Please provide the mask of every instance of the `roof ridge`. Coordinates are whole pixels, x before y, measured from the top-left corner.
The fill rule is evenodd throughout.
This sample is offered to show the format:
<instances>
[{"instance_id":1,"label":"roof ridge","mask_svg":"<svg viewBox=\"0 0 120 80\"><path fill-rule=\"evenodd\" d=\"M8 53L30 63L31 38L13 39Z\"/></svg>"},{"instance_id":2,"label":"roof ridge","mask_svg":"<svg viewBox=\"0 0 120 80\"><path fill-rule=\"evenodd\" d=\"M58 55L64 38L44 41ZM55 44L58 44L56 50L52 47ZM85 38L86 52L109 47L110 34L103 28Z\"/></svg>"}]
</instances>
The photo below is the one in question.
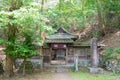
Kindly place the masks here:
<instances>
[{"instance_id":1,"label":"roof ridge","mask_svg":"<svg viewBox=\"0 0 120 80\"><path fill-rule=\"evenodd\" d=\"M71 33L64 28L65 27L60 26L57 30L57 33L59 29L61 29L66 33L70 35L77 36L77 35Z\"/></svg>"}]
</instances>

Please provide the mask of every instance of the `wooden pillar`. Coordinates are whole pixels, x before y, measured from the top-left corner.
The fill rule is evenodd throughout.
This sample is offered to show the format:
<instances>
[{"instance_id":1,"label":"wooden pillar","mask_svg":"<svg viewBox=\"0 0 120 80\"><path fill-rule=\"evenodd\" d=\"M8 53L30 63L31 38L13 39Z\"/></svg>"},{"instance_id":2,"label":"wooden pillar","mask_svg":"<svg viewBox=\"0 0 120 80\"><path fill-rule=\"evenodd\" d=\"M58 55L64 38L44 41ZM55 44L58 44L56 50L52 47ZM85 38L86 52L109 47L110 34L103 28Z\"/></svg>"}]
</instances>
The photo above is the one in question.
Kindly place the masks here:
<instances>
[{"instance_id":1,"label":"wooden pillar","mask_svg":"<svg viewBox=\"0 0 120 80\"><path fill-rule=\"evenodd\" d=\"M75 71L78 71L78 54L75 54Z\"/></svg>"},{"instance_id":2,"label":"wooden pillar","mask_svg":"<svg viewBox=\"0 0 120 80\"><path fill-rule=\"evenodd\" d=\"M73 48L74 52L73 54L74 54L73 58L74 56L74 66L75 64L75 58L76 52L75 48Z\"/></svg>"},{"instance_id":3,"label":"wooden pillar","mask_svg":"<svg viewBox=\"0 0 120 80\"><path fill-rule=\"evenodd\" d=\"M66 47L66 57L65 61L66 59L65 64L69 63L68 62L68 47Z\"/></svg>"},{"instance_id":4,"label":"wooden pillar","mask_svg":"<svg viewBox=\"0 0 120 80\"><path fill-rule=\"evenodd\" d=\"M97 38L93 38L92 41L92 46L91 44L92 50L92 67L97 68L99 64L99 56L97 46Z\"/></svg>"},{"instance_id":5,"label":"wooden pillar","mask_svg":"<svg viewBox=\"0 0 120 80\"><path fill-rule=\"evenodd\" d=\"M51 64L52 57L51 59L52 55L52 47L50 47L50 51L49 58L50 61L48 62Z\"/></svg>"}]
</instances>

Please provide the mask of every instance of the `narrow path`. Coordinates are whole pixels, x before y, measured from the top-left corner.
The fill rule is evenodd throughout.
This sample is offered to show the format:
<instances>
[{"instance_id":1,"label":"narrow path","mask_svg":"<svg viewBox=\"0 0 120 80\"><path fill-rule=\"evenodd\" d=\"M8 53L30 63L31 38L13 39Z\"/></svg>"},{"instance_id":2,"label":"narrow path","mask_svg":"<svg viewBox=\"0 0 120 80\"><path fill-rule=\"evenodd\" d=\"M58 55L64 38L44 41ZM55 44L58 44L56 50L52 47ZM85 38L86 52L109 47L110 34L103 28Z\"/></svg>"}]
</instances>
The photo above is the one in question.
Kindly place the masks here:
<instances>
[{"instance_id":1,"label":"narrow path","mask_svg":"<svg viewBox=\"0 0 120 80\"><path fill-rule=\"evenodd\" d=\"M70 73L69 68L61 66L58 66L51 68L52 73L53 72L51 76L53 77L51 77L52 79L53 80L75 80L77 79L73 79L71 75L70 77Z\"/></svg>"},{"instance_id":2,"label":"narrow path","mask_svg":"<svg viewBox=\"0 0 120 80\"><path fill-rule=\"evenodd\" d=\"M77 79L73 79L69 74L70 73L55 73L52 75L53 79L54 80L75 80Z\"/></svg>"},{"instance_id":3,"label":"narrow path","mask_svg":"<svg viewBox=\"0 0 120 80\"><path fill-rule=\"evenodd\" d=\"M56 67L54 68L47 68L49 69L46 68L42 71L36 71L36 73L31 74L24 76L18 75L10 79L6 78L4 78L2 79L0 76L0 80L78 80L79 79L74 79L71 75L70 73L72 73L65 68L60 67Z\"/></svg>"}]
</instances>

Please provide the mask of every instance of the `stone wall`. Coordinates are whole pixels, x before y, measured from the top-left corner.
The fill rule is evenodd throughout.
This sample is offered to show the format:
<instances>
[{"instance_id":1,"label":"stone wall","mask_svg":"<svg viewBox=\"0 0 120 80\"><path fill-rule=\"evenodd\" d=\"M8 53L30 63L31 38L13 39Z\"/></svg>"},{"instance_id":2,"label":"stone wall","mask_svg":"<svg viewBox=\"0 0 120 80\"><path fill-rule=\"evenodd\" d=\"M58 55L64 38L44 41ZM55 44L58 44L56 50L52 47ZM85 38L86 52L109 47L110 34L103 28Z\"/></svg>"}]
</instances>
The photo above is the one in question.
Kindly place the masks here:
<instances>
[{"instance_id":1,"label":"stone wall","mask_svg":"<svg viewBox=\"0 0 120 80\"><path fill-rule=\"evenodd\" d=\"M31 61L33 66L33 68L37 69L41 69L42 67L42 63L43 65L42 59L27 59L27 61ZM19 68L23 61L23 59L17 59L15 62L15 67L18 68Z\"/></svg>"},{"instance_id":2,"label":"stone wall","mask_svg":"<svg viewBox=\"0 0 120 80\"><path fill-rule=\"evenodd\" d=\"M91 60L87 60L79 59L78 61L78 65L81 66L90 67L91 65Z\"/></svg>"}]
</instances>

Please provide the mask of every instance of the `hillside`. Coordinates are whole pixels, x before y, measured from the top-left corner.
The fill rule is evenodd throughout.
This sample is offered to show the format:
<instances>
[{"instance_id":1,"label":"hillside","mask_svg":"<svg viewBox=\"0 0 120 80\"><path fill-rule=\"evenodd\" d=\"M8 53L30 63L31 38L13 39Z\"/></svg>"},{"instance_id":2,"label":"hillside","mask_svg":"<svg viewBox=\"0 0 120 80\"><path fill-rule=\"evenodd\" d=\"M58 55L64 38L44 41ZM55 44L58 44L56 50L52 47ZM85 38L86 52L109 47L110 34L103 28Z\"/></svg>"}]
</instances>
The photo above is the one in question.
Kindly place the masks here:
<instances>
[{"instance_id":1,"label":"hillside","mask_svg":"<svg viewBox=\"0 0 120 80\"><path fill-rule=\"evenodd\" d=\"M105 46L106 49L112 47L112 48L119 47L120 45L120 31L114 31L113 33L109 33L100 39L99 43L100 41L100 43L105 45L106 47Z\"/></svg>"},{"instance_id":2,"label":"hillside","mask_svg":"<svg viewBox=\"0 0 120 80\"><path fill-rule=\"evenodd\" d=\"M107 28L106 31L107 33L104 35L100 35L98 38L98 43L101 44L105 45L104 50L108 49L109 48L115 48L120 46L120 30L115 28L112 28L108 30ZM93 35L92 35L95 30L96 25L95 27L89 26L87 27L80 33L79 34L79 40L78 41L82 42L80 41L85 42L90 41L93 37ZM101 32L100 34L102 34Z\"/></svg>"}]
</instances>

